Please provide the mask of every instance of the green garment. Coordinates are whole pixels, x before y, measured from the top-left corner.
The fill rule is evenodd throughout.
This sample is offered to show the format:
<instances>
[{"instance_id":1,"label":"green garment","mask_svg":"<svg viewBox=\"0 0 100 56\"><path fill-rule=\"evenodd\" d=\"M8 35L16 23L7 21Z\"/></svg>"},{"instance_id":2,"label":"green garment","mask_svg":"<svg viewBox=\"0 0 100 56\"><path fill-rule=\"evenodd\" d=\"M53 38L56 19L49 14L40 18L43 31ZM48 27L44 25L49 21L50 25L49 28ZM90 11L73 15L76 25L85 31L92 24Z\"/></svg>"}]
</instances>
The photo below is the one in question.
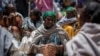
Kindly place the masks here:
<instances>
[{"instance_id":1,"label":"green garment","mask_svg":"<svg viewBox=\"0 0 100 56\"><path fill-rule=\"evenodd\" d=\"M62 9L61 12L63 16L66 16L66 9Z\"/></svg>"},{"instance_id":2,"label":"green garment","mask_svg":"<svg viewBox=\"0 0 100 56\"><path fill-rule=\"evenodd\" d=\"M71 6L65 9L67 10L65 11L69 12L74 11L74 7L71 7Z\"/></svg>"},{"instance_id":3,"label":"green garment","mask_svg":"<svg viewBox=\"0 0 100 56\"><path fill-rule=\"evenodd\" d=\"M55 17L54 18L55 23L57 19L56 18L56 14L52 11L48 11L43 14L43 18L44 20L49 16Z\"/></svg>"}]
</instances>

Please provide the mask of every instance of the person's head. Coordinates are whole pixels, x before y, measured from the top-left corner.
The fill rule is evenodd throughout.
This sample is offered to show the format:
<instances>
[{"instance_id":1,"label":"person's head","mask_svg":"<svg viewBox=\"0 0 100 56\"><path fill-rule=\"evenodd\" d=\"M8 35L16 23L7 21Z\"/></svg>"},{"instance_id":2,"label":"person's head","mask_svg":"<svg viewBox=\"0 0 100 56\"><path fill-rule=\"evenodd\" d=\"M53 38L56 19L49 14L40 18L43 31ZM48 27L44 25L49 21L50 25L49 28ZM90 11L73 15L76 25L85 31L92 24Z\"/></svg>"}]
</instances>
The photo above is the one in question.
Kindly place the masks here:
<instances>
[{"instance_id":1,"label":"person's head","mask_svg":"<svg viewBox=\"0 0 100 56\"><path fill-rule=\"evenodd\" d=\"M12 19L12 26L14 26L21 27L22 25L22 20L21 16L17 15L16 16L12 16L10 19L10 22Z\"/></svg>"},{"instance_id":2,"label":"person's head","mask_svg":"<svg viewBox=\"0 0 100 56\"><path fill-rule=\"evenodd\" d=\"M69 6L71 7L66 8L66 14L68 18L71 18L76 16L75 13L76 13L74 7L73 7Z\"/></svg>"},{"instance_id":3,"label":"person's head","mask_svg":"<svg viewBox=\"0 0 100 56\"><path fill-rule=\"evenodd\" d=\"M40 20L41 14L41 12L39 10L35 9L34 9L30 11L30 17L32 21L36 21Z\"/></svg>"},{"instance_id":4,"label":"person's head","mask_svg":"<svg viewBox=\"0 0 100 56\"><path fill-rule=\"evenodd\" d=\"M15 8L12 4L8 4L7 6L7 10L8 14L15 12Z\"/></svg>"},{"instance_id":5,"label":"person's head","mask_svg":"<svg viewBox=\"0 0 100 56\"><path fill-rule=\"evenodd\" d=\"M21 27L22 25L22 19L20 15L16 15L15 18L16 21L18 25L18 27Z\"/></svg>"},{"instance_id":6,"label":"person's head","mask_svg":"<svg viewBox=\"0 0 100 56\"><path fill-rule=\"evenodd\" d=\"M84 23L88 22L92 22L91 18L96 11L100 8L100 4L96 2L92 2L88 3L86 6L84 6L83 10L80 15L80 21L81 27Z\"/></svg>"},{"instance_id":7,"label":"person's head","mask_svg":"<svg viewBox=\"0 0 100 56\"><path fill-rule=\"evenodd\" d=\"M55 25L56 21L56 14L55 13L51 11L46 11L48 12L45 12L43 16L44 24L47 29L49 29L54 26L52 25Z\"/></svg>"},{"instance_id":8,"label":"person's head","mask_svg":"<svg viewBox=\"0 0 100 56\"><path fill-rule=\"evenodd\" d=\"M18 22L21 27L22 24L22 17L20 15L16 15L15 18L17 22Z\"/></svg>"},{"instance_id":9,"label":"person's head","mask_svg":"<svg viewBox=\"0 0 100 56\"><path fill-rule=\"evenodd\" d=\"M7 16L3 16L2 21L1 19L1 23L2 27L8 28L10 24L9 19Z\"/></svg>"}]
</instances>

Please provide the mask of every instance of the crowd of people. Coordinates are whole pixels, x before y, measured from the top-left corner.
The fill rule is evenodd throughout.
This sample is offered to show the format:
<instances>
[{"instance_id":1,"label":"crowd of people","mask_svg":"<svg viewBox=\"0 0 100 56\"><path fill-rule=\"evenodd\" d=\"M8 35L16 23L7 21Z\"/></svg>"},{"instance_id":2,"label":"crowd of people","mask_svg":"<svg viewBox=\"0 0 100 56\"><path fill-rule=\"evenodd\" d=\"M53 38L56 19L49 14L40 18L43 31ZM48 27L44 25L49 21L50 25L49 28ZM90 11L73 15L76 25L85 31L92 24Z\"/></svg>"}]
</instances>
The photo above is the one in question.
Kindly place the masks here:
<instances>
[{"instance_id":1,"label":"crowd of people","mask_svg":"<svg viewBox=\"0 0 100 56\"><path fill-rule=\"evenodd\" d=\"M4 0L0 0L0 56L99 56L100 54L100 5L99 0ZM30 7L27 6L29 5ZM29 9L31 10L28 10Z\"/></svg>"}]
</instances>

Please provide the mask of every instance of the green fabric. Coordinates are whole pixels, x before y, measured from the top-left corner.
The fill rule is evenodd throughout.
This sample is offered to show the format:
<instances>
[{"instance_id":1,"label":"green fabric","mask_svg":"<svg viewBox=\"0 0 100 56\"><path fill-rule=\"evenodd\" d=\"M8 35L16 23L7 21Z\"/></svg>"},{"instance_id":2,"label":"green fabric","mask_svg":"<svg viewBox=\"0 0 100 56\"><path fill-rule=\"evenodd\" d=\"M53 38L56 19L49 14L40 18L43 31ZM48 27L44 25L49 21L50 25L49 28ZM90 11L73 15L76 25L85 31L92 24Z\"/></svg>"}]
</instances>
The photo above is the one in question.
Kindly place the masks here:
<instances>
[{"instance_id":1,"label":"green fabric","mask_svg":"<svg viewBox=\"0 0 100 56\"><path fill-rule=\"evenodd\" d=\"M64 10L61 10L62 15L65 16L66 16L66 9L62 9Z\"/></svg>"},{"instance_id":2,"label":"green fabric","mask_svg":"<svg viewBox=\"0 0 100 56\"><path fill-rule=\"evenodd\" d=\"M55 22L57 19L56 18L56 14L52 11L48 11L43 14L43 18L44 20L49 16L55 17L54 18Z\"/></svg>"},{"instance_id":3,"label":"green fabric","mask_svg":"<svg viewBox=\"0 0 100 56\"><path fill-rule=\"evenodd\" d=\"M71 7L66 8L66 11L69 12L74 11L74 8L70 6Z\"/></svg>"}]
</instances>

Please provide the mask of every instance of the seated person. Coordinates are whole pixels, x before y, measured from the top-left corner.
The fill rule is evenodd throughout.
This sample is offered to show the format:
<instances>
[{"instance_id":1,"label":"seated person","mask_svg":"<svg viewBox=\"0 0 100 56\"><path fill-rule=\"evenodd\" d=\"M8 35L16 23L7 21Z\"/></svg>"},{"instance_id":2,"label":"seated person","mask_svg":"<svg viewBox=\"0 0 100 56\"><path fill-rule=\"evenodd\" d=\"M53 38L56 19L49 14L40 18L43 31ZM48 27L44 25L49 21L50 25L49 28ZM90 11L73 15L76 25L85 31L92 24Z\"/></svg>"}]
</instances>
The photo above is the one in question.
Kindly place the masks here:
<instances>
[{"instance_id":1,"label":"seated person","mask_svg":"<svg viewBox=\"0 0 100 56\"><path fill-rule=\"evenodd\" d=\"M59 25L62 26L63 29L67 32L68 32L68 35L71 40L72 38L75 34L75 31L77 27L76 26L77 19L74 8L70 6L70 8L69 6L66 10L66 16L65 16L59 21L58 22Z\"/></svg>"},{"instance_id":2,"label":"seated person","mask_svg":"<svg viewBox=\"0 0 100 56\"><path fill-rule=\"evenodd\" d=\"M63 56L64 52L64 46L65 42L67 42L69 40L67 35L65 31L58 25L56 23L56 17L55 13L51 11L48 11L44 13L43 18L44 22L39 28L32 32L31 36L28 41L30 42L28 43L30 43L32 48L29 49L29 53L27 50L27 54L31 54L32 53L32 49L34 49L39 50L35 53L38 54L36 53L41 53L45 56L49 55L54 56L59 56L57 55L62 56Z\"/></svg>"}]
</instances>

